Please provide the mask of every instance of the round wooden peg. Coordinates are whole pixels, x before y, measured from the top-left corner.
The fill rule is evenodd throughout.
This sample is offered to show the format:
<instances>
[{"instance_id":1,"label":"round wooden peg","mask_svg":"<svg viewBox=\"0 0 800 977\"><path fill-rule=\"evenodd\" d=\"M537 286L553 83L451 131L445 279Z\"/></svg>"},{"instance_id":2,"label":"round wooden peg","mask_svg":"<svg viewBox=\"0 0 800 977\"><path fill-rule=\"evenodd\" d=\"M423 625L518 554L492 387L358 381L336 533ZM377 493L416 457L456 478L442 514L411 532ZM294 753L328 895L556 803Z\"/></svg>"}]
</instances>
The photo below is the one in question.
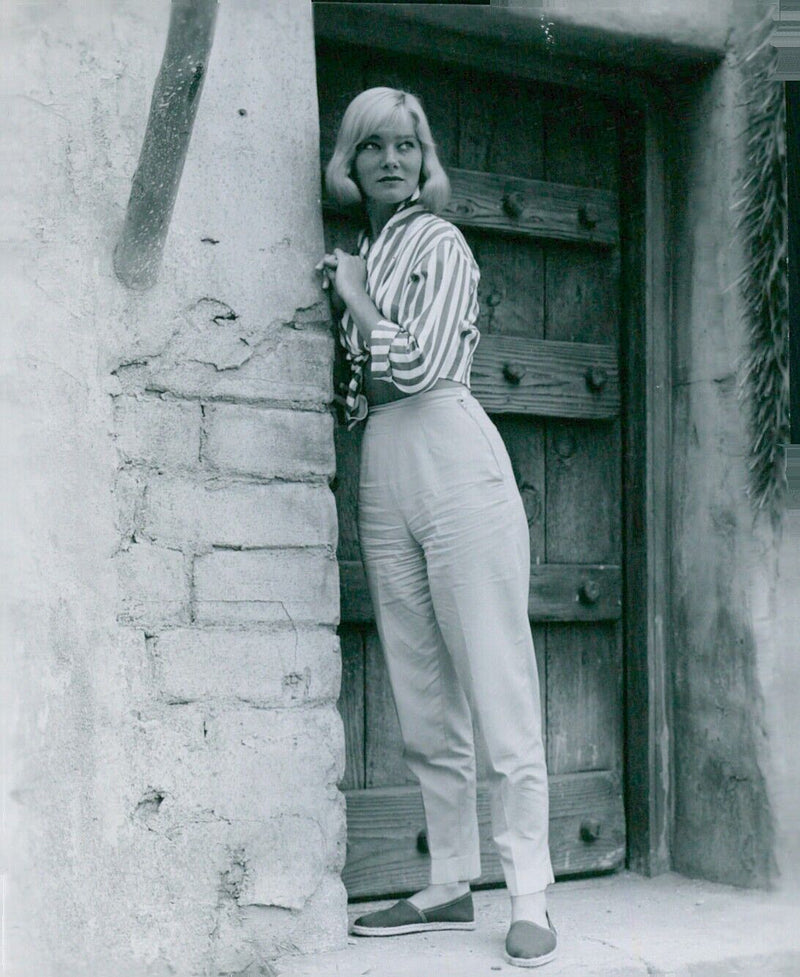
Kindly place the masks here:
<instances>
[{"instance_id":1,"label":"round wooden peg","mask_svg":"<svg viewBox=\"0 0 800 977\"><path fill-rule=\"evenodd\" d=\"M585 373L585 378L587 386L594 392L600 392L608 381L608 372L601 366L592 365L588 367Z\"/></svg>"},{"instance_id":2,"label":"round wooden peg","mask_svg":"<svg viewBox=\"0 0 800 977\"><path fill-rule=\"evenodd\" d=\"M582 205L578 211L578 221L581 227L588 230L594 229L597 225L599 219L596 209L590 205Z\"/></svg>"},{"instance_id":3,"label":"round wooden peg","mask_svg":"<svg viewBox=\"0 0 800 977\"><path fill-rule=\"evenodd\" d=\"M579 598L583 603L592 605L596 603L600 596L600 586L595 580L587 579L581 585L579 592Z\"/></svg>"},{"instance_id":4,"label":"round wooden peg","mask_svg":"<svg viewBox=\"0 0 800 977\"><path fill-rule=\"evenodd\" d=\"M596 841L600 837L601 831L601 822L595 818L586 818L581 821L579 832L581 840L590 843Z\"/></svg>"},{"instance_id":5,"label":"round wooden peg","mask_svg":"<svg viewBox=\"0 0 800 977\"><path fill-rule=\"evenodd\" d=\"M521 364L513 363L505 363L503 367L503 376L508 382L514 385L518 385L527 372L526 367Z\"/></svg>"},{"instance_id":6,"label":"round wooden peg","mask_svg":"<svg viewBox=\"0 0 800 977\"><path fill-rule=\"evenodd\" d=\"M518 219L522 216L524 209L524 199L522 194L515 191L506 193L503 197L502 202L503 210L507 216L513 219Z\"/></svg>"}]
</instances>

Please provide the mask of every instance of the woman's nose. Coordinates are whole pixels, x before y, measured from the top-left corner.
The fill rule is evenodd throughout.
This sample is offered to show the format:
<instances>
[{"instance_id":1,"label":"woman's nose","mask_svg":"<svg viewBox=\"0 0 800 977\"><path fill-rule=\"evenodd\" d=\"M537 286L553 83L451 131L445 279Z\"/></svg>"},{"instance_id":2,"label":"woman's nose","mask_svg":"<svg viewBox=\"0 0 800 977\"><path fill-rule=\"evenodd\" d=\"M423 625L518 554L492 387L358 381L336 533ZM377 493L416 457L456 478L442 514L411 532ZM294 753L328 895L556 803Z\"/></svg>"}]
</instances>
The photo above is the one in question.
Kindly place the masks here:
<instances>
[{"instance_id":1,"label":"woman's nose","mask_svg":"<svg viewBox=\"0 0 800 977\"><path fill-rule=\"evenodd\" d=\"M396 152L393 147L387 147L384 152L383 165L387 167L392 167L398 165L398 160Z\"/></svg>"}]
</instances>

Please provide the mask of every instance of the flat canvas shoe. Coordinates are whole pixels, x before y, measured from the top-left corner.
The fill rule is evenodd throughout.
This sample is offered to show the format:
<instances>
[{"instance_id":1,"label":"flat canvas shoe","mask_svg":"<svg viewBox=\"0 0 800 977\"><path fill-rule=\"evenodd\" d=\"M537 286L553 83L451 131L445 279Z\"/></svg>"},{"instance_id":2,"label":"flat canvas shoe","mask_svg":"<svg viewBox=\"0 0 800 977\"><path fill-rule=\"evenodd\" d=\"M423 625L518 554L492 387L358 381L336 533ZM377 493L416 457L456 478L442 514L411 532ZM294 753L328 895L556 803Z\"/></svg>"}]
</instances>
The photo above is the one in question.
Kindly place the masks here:
<instances>
[{"instance_id":1,"label":"flat canvas shoe","mask_svg":"<svg viewBox=\"0 0 800 977\"><path fill-rule=\"evenodd\" d=\"M512 924L507 934L505 946L505 960L515 966L530 968L541 966L550 962L556 957L557 936L548 915L549 928L546 928L527 920L519 920Z\"/></svg>"},{"instance_id":2,"label":"flat canvas shoe","mask_svg":"<svg viewBox=\"0 0 800 977\"><path fill-rule=\"evenodd\" d=\"M475 930L474 910L471 891L464 895L446 903L424 910L419 909L407 900L402 899L389 908L370 913L357 919L351 928L354 934L364 936L388 936L436 930Z\"/></svg>"}]
</instances>

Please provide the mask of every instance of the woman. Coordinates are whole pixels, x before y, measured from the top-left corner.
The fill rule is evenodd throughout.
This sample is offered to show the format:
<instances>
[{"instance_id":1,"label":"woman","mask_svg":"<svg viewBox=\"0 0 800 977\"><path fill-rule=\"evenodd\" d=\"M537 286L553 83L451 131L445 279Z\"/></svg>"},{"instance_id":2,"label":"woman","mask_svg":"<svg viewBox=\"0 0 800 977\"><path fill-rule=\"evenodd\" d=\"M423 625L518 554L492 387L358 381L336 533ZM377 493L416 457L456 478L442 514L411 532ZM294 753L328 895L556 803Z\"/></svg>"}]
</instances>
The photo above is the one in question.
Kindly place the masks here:
<instances>
[{"instance_id":1,"label":"woman","mask_svg":"<svg viewBox=\"0 0 800 977\"><path fill-rule=\"evenodd\" d=\"M397 707L408 765L421 783L431 861L430 885L407 900L357 919L352 931L361 936L383 936L432 929L475 928L469 881L480 875L472 712L487 746L492 793L492 827L511 898L512 923L506 941L506 960L528 968L553 960L557 940L546 913L545 888L553 879L548 848L548 801L537 672L527 610L529 579L529 529L508 456L498 432L469 391L470 367L479 336L476 326L479 271L465 239L453 225L434 214L448 202L449 182L438 160L426 116L414 95L388 88L373 88L358 95L346 109L326 176L329 193L343 204L362 203L368 222L355 256L336 248L317 265L341 318L340 338L352 368L345 409L351 426L368 416L362 448L359 494L359 537L378 630Z\"/></svg>"}]
</instances>

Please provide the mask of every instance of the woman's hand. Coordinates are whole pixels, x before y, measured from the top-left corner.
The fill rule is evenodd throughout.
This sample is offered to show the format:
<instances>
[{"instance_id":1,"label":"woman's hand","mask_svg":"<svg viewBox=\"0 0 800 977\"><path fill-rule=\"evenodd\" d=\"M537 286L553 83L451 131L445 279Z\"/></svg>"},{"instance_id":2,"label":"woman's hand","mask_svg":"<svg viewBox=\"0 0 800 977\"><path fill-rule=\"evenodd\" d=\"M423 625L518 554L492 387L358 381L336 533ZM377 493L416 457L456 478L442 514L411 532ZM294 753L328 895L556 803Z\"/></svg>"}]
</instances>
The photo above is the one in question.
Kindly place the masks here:
<instances>
[{"instance_id":1,"label":"woman's hand","mask_svg":"<svg viewBox=\"0 0 800 977\"><path fill-rule=\"evenodd\" d=\"M336 260L334 283L336 290L345 302L349 302L350 296L366 294L366 262L360 256L348 254L338 247L333 253Z\"/></svg>"},{"instance_id":2,"label":"woman's hand","mask_svg":"<svg viewBox=\"0 0 800 977\"><path fill-rule=\"evenodd\" d=\"M327 288L332 285L336 295L345 303L349 304L351 297L366 294L366 263L360 256L348 254L340 248L336 248L332 254L326 254L315 268L323 274L323 288Z\"/></svg>"},{"instance_id":3,"label":"woman's hand","mask_svg":"<svg viewBox=\"0 0 800 977\"><path fill-rule=\"evenodd\" d=\"M328 292L333 312L335 316L341 316L346 308L345 303L338 293L335 287L335 273L338 260L334 254L326 254L323 258L315 267L315 271L322 275L322 280L321 284L322 288Z\"/></svg>"},{"instance_id":4,"label":"woman's hand","mask_svg":"<svg viewBox=\"0 0 800 977\"><path fill-rule=\"evenodd\" d=\"M315 268L323 275L323 287L328 290L335 313L340 316L346 306L359 334L364 342L370 342L372 331L380 319L380 314L366 290L366 263L361 257L348 254L337 247L332 254L326 254Z\"/></svg>"}]
</instances>

